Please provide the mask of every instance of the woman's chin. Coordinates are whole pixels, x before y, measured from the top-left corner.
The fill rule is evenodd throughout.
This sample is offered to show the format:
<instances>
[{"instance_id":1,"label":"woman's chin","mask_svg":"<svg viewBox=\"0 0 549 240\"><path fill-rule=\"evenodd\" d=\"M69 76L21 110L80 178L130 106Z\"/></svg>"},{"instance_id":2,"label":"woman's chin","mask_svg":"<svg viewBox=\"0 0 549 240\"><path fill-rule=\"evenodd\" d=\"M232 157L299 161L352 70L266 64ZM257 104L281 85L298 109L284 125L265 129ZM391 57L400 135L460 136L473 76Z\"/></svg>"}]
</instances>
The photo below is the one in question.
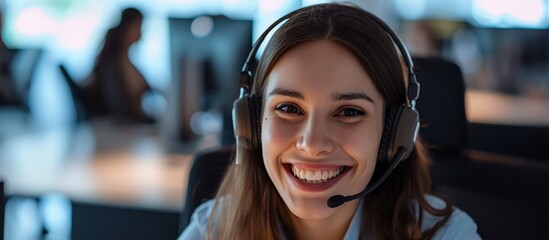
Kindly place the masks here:
<instances>
[{"instance_id":1,"label":"woman's chin","mask_svg":"<svg viewBox=\"0 0 549 240\"><path fill-rule=\"evenodd\" d=\"M286 203L290 210L297 218L304 219L317 220L324 219L330 216L335 210L327 206L327 199L307 199L305 200L295 201L292 203Z\"/></svg>"}]
</instances>

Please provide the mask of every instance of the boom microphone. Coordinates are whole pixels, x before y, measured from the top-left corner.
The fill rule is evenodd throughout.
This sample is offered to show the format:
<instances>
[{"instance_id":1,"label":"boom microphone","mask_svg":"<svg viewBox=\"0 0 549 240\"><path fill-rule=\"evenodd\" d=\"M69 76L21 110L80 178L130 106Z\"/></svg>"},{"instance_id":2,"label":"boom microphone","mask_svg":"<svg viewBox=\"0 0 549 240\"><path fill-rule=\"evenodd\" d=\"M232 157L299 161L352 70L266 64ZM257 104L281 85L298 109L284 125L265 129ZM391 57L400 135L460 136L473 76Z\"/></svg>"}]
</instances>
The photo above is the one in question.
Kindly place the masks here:
<instances>
[{"instance_id":1,"label":"boom microphone","mask_svg":"<svg viewBox=\"0 0 549 240\"><path fill-rule=\"evenodd\" d=\"M347 202L360 198L364 197L381 185L396 167L403 159L407 151L406 147L399 147L391 162L391 164L387 170L384 173L379 180L378 180L370 187L367 186L363 191L358 193L354 195L346 196L339 195L335 195L329 198L327 202L328 207L334 208L338 207Z\"/></svg>"}]
</instances>

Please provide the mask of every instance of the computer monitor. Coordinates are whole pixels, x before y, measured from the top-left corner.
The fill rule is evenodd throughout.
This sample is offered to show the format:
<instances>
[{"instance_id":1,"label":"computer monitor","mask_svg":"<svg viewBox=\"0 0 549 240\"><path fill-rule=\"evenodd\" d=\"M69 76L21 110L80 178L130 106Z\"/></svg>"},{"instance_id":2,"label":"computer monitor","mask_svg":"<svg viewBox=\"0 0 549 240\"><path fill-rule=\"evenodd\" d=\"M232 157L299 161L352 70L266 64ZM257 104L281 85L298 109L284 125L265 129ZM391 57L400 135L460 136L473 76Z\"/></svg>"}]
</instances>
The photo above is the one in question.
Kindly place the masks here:
<instances>
[{"instance_id":1,"label":"computer monitor","mask_svg":"<svg viewBox=\"0 0 549 240\"><path fill-rule=\"evenodd\" d=\"M237 20L218 15L219 16L203 16L195 18L169 18L170 47L173 89L176 93L174 97L177 122L179 139L185 141L194 139L196 135L190 127L190 120L193 114L199 111L205 111L216 109L223 113L222 143L228 143L234 140L231 116L232 103L238 96L238 83L240 70L252 46L252 20Z\"/></svg>"}]
</instances>

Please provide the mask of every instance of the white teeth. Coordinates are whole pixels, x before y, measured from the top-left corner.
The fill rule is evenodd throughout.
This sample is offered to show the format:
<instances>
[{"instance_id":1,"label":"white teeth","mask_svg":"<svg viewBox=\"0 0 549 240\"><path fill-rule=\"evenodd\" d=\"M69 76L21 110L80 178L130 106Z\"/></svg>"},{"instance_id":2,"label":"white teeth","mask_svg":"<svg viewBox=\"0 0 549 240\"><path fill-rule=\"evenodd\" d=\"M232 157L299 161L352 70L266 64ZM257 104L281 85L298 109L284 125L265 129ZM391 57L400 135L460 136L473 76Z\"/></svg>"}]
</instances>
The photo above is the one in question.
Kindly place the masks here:
<instances>
[{"instance_id":1,"label":"white teeth","mask_svg":"<svg viewBox=\"0 0 549 240\"><path fill-rule=\"evenodd\" d=\"M337 176L342 172L344 167L342 167L332 170L317 171L309 170L298 169L298 168L292 165L292 169L293 175L300 179L309 183L316 184L325 182Z\"/></svg>"},{"instance_id":2,"label":"white teeth","mask_svg":"<svg viewBox=\"0 0 549 240\"><path fill-rule=\"evenodd\" d=\"M317 181L321 180L322 176L322 175L321 171L316 171L314 174L314 179L312 179Z\"/></svg>"},{"instance_id":3,"label":"white teeth","mask_svg":"<svg viewBox=\"0 0 549 240\"><path fill-rule=\"evenodd\" d=\"M314 176L313 172L310 171L306 171L306 180L310 181L314 180Z\"/></svg>"}]
</instances>

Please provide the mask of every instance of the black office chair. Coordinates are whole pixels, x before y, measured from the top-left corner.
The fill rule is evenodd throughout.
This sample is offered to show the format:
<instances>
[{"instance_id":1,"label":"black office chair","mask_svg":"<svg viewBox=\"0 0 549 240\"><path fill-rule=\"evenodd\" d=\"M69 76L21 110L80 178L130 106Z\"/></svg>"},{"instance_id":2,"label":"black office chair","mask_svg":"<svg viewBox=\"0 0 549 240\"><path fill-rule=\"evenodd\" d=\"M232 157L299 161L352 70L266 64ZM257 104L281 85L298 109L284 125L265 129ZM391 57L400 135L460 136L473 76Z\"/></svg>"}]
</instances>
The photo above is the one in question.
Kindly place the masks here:
<instances>
[{"instance_id":1,"label":"black office chair","mask_svg":"<svg viewBox=\"0 0 549 240\"><path fill-rule=\"evenodd\" d=\"M181 233L188 224L192 214L196 208L202 203L214 197L216 193L222 178L227 167L234 157L234 145L230 145L217 149L212 149L199 153L194 157L191 169L189 173L187 190L186 193L186 199L184 205L184 209L180 217L179 232Z\"/></svg>"},{"instance_id":2,"label":"black office chair","mask_svg":"<svg viewBox=\"0 0 549 240\"><path fill-rule=\"evenodd\" d=\"M64 65L65 64L59 64L59 69L63 77L63 79L69 88L71 95L73 101L75 106L76 119L77 123L79 121L86 120L89 116L89 108L87 105L86 100L84 94L84 90L77 84L75 82L73 78Z\"/></svg>"},{"instance_id":3,"label":"black office chair","mask_svg":"<svg viewBox=\"0 0 549 240\"><path fill-rule=\"evenodd\" d=\"M96 96L90 96L90 94L96 94L94 93L86 92L85 88L77 84L76 82L63 63L58 65L58 66L61 73L65 82L69 88L73 102L74 102L76 117L76 122L84 121L92 119L92 118L107 115L107 111L102 99L92 99Z\"/></svg>"},{"instance_id":4,"label":"black office chair","mask_svg":"<svg viewBox=\"0 0 549 240\"><path fill-rule=\"evenodd\" d=\"M421 132L420 132L422 139L428 146L432 150L450 152L458 152L467 145L467 135L468 123L465 108L465 85L463 75L460 68L454 63L444 59L435 57L424 57L420 58L416 57L414 60L415 68L417 77L421 85L420 97L417 101L417 109L420 114Z\"/></svg>"}]
</instances>

